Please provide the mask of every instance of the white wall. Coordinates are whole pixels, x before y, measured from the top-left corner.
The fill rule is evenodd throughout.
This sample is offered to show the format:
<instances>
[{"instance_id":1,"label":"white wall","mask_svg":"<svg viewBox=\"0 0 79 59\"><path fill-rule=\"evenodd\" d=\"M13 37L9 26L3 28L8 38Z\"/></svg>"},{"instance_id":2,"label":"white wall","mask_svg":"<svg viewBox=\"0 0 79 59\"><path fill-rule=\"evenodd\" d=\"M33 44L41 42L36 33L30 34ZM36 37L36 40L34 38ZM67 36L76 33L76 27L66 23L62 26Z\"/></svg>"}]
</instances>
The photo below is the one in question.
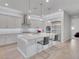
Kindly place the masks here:
<instances>
[{"instance_id":1,"label":"white wall","mask_svg":"<svg viewBox=\"0 0 79 59\"><path fill-rule=\"evenodd\" d=\"M71 21L70 17L67 12L64 12L64 39L65 41L69 39L71 39Z\"/></svg>"},{"instance_id":2,"label":"white wall","mask_svg":"<svg viewBox=\"0 0 79 59\"><path fill-rule=\"evenodd\" d=\"M72 18L72 23L71 21L72 27L75 27L73 28L75 29L71 30L71 34L72 38L74 38L74 34L77 32L79 32L79 17L72 17L71 20Z\"/></svg>"}]
</instances>

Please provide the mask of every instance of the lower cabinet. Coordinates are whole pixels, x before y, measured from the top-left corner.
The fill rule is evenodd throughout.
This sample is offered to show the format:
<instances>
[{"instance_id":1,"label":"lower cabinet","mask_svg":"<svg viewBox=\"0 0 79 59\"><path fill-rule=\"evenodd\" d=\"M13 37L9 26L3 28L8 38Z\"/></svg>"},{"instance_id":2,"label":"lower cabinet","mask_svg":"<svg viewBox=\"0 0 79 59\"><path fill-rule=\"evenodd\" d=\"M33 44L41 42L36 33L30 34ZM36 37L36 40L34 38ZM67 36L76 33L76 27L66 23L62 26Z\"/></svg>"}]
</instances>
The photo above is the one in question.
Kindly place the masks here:
<instances>
[{"instance_id":1,"label":"lower cabinet","mask_svg":"<svg viewBox=\"0 0 79 59\"><path fill-rule=\"evenodd\" d=\"M5 35L0 35L0 45L4 45L8 44L15 43L17 39L17 35L15 34L3 34Z\"/></svg>"},{"instance_id":2,"label":"lower cabinet","mask_svg":"<svg viewBox=\"0 0 79 59\"><path fill-rule=\"evenodd\" d=\"M0 35L0 45L4 45L6 41L5 36L4 35Z\"/></svg>"},{"instance_id":3,"label":"lower cabinet","mask_svg":"<svg viewBox=\"0 0 79 59\"><path fill-rule=\"evenodd\" d=\"M23 25L22 24L23 19L20 17L21 18L17 17L8 17L7 21L8 21L7 27L10 28L19 28Z\"/></svg>"}]
</instances>

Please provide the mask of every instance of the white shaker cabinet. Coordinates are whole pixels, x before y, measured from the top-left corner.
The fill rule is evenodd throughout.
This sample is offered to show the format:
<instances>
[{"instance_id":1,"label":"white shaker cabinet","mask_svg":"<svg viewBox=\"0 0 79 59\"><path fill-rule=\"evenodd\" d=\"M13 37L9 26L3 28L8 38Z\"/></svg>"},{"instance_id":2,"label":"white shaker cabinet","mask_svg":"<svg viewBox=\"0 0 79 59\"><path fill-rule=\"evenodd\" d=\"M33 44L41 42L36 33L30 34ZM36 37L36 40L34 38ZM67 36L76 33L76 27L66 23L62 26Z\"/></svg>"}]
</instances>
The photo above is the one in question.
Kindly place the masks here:
<instances>
[{"instance_id":1,"label":"white shaker cabinet","mask_svg":"<svg viewBox=\"0 0 79 59\"><path fill-rule=\"evenodd\" d=\"M22 24L22 19L23 21L22 17L17 17L5 15L0 15L0 45L4 45L8 44L15 43L17 39L17 37L16 39L17 33L21 33L20 29Z\"/></svg>"},{"instance_id":2,"label":"white shaker cabinet","mask_svg":"<svg viewBox=\"0 0 79 59\"><path fill-rule=\"evenodd\" d=\"M31 27L38 28L44 28L44 21L36 20L31 20L30 23L31 23Z\"/></svg>"},{"instance_id":3,"label":"white shaker cabinet","mask_svg":"<svg viewBox=\"0 0 79 59\"><path fill-rule=\"evenodd\" d=\"M8 34L4 35L5 37L5 44L3 41L4 45L7 44L16 43L17 38L17 34Z\"/></svg>"},{"instance_id":4,"label":"white shaker cabinet","mask_svg":"<svg viewBox=\"0 0 79 59\"><path fill-rule=\"evenodd\" d=\"M0 15L0 28L6 28L7 26L7 24L8 20L7 22L8 18L8 17L4 15Z\"/></svg>"},{"instance_id":5,"label":"white shaker cabinet","mask_svg":"<svg viewBox=\"0 0 79 59\"><path fill-rule=\"evenodd\" d=\"M4 35L0 35L0 45L4 45L5 42L6 44L6 40Z\"/></svg>"},{"instance_id":6,"label":"white shaker cabinet","mask_svg":"<svg viewBox=\"0 0 79 59\"><path fill-rule=\"evenodd\" d=\"M22 24L23 20L23 18L21 17L17 17L5 15L0 15L0 28L20 28Z\"/></svg>"},{"instance_id":7,"label":"white shaker cabinet","mask_svg":"<svg viewBox=\"0 0 79 59\"><path fill-rule=\"evenodd\" d=\"M0 46L3 45L14 43L15 43L17 39L16 35L17 37L17 34L3 34L5 35L0 35Z\"/></svg>"},{"instance_id":8,"label":"white shaker cabinet","mask_svg":"<svg viewBox=\"0 0 79 59\"><path fill-rule=\"evenodd\" d=\"M8 28L20 28L22 24L22 18L17 17L13 17L9 16L8 19Z\"/></svg>"}]
</instances>

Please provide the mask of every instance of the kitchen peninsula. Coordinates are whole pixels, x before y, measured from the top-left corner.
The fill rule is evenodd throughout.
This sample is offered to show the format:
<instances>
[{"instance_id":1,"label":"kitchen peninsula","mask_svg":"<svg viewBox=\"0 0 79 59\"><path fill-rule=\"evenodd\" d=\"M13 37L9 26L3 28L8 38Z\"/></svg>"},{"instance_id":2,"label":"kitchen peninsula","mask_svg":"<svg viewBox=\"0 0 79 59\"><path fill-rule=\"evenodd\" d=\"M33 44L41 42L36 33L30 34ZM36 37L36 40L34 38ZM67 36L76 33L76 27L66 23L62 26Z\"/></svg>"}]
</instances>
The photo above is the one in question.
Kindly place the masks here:
<instances>
[{"instance_id":1,"label":"kitchen peninsula","mask_svg":"<svg viewBox=\"0 0 79 59\"><path fill-rule=\"evenodd\" d=\"M48 39L49 43L45 45L44 45L40 43L37 42L42 42L44 39L44 37L52 37L52 38L57 34L55 33L51 34L53 33L24 33L26 34L22 34L18 35L18 39L20 39L16 42L18 42L18 47L17 48L20 53L26 58L34 55L39 52L40 52L52 46L53 44L53 40Z\"/></svg>"}]
</instances>

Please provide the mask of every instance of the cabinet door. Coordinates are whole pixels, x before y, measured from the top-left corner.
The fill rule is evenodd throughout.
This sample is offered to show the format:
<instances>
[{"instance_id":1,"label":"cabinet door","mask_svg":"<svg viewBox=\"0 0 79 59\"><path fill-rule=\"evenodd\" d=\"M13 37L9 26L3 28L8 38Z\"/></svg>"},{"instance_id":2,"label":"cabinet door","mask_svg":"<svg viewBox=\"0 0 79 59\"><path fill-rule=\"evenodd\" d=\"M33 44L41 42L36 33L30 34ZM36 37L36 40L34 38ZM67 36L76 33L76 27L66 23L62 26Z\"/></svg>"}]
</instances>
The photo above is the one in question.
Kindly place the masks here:
<instances>
[{"instance_id":1,"label":"cabinet door","mask_svg":"<svg viewBox=\"0 0 79 59\"><path fill-rule=\"evenodd\" d=\"M0 35L0 45L4 45L8 44L15 43L17 39L17 34L7 34L3 35Z\"/></svg>"},{"instance_id":2,"label":"cabinet door","mask_svg":"<svg viewBox=\"0 0 79 59\"><path fill-rule=\"evenodd\" d=\"M22 18L17 17L13 17L9 16L8 19L8 28L17 28L21 27L22 23Z\"/></svg>"},{"instance_id":3,"label":"cabinet door","mask_svg":"<svg viewBox=\"0 0 79 59\"><path fill-rule=\"evenodd\" d=\"M0 28L6 28L7 27L8 17L4 15L0 15Z\"/></svg>"},{"instance_id":4,"label":"cabinet door","mask_svg":"<svg viewBox=\"0 0 79 59\"><path fill-rule=\"evenodd\" d=\"M4 45L6 43L5 39L6 39L4 35L0 35L0 45Z\"/></svg>"},{"instance_id":5,"label":"cabinet door","mask_svg":"<svg viewBox=\"0 0 79 59\"><path fill-rule=\"evenodd\" d=\"M15 43L17 39L17 34L6 34L5 36L6 40L5 38L5 43L3 44L8 44Z\"/></svg>"},{"instance_id":6,"label":"cabinet door","mask_svg":"<svg viewBox=\"0 0 79 59\"><path fill-rule=\"evenodd\" d=\"M23 23L23 18L17 18L16 21L16 27L21 27Z\"/></svg>"}]
</instances>

